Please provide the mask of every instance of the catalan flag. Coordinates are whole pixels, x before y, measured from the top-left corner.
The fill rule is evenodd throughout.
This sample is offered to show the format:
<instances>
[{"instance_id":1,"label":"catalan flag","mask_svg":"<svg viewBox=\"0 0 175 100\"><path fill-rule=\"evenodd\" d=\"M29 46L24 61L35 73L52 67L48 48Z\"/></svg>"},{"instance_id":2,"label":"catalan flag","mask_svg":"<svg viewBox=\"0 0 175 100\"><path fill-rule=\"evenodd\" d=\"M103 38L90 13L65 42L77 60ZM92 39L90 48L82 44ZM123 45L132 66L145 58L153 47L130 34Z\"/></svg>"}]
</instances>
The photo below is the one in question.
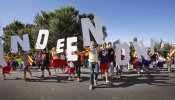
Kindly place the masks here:
<instances>
[{"instance_id":1,"label":"catalan flag","mask_svg":"<svg viewBox=\"0 0 175 100\"><path fill-rule=\"evenodd\" d=\"M171 48L169 54L170 54L170 58L175 52L175 48Z\"/></svg>"},{"instance_id":2,"label":"catalan flag","mask_svg":"<svg viewBox=\"0 0 175 100\"><path fill-rule=\"evenodd\" d=\"M34 62L32 58L29 56L28 55L28 60L30 65L33 65L33 61Z\"/></svg>"}]
</instances>

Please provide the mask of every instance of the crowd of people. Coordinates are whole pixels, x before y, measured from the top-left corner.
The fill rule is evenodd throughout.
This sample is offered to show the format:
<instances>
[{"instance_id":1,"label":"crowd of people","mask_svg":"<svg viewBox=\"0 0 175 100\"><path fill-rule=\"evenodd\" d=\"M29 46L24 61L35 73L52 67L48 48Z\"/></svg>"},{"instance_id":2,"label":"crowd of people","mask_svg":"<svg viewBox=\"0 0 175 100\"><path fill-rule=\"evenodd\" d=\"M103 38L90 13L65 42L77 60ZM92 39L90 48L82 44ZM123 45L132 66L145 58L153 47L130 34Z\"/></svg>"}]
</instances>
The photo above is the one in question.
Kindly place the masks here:
<instances>
[{"instance_id":1,"label":"crowd of people","mask_svg":"<svg viewBox=\"0 0 175 100\"><path fill-rule=\"evenodd\" d=\"M65 49L63 53L58 53L56 52L56 48L54 47L49 51L47 47L46 48L42 50L28 51L29 52L23 51L18 52L20 53L12 54L10 53L4 54L4 58L2 66L1 64L2 69L2 73L3 77L2 80L6 80L6 74L10 74L11 69L12 70L16 70L17 68L24 72L23 77L24 80L26 80L26 74L28 71L31 77L32 73L29 66L33 66L34 65L41 69L41 74L40 78L44 78L45 77L44 72L45 68L47 70L49 75L53 74L52 72L51 74L50 68L53 68L55 74L57 74L57 68L61 68L63 73L67 73L68 75L68 80L72 80L76 72L77 77L77 81L83 81L81 78L81 70L82 66L83 66L90 69L90 85L89 89L92 90L96 85L97 87L97 81L99 73L99 71L101 75L105 74L105 82L109 84L111 78L112 80L116 76L120 79L122 72L124 68L128 70L130 65L129 64L125 65L120 65L119 67L116 63L116 55L115 48L110 41L108 44L105 43L99 46L97 46L95 42L92 41L90 47L86 47L84 51L80 51L78 50L72 53L78 56L78 60L76 61L67 61L66 55L66 51ZM167 59L163 58L160 52L155 52L157 53L152 54L148 51L148 58L144 58L143 55L141 59L138 58L136 52L131 58L133 66L133 67L137 72L139 74L144 71L148 71L150 67L151 64L155 69L160 70L163 68L164 62L166 62L168 71L170 71L170 67L173 62L174 64L174 57L167 54ZM121 53L121 60L125 60L125 54ZM115 73L114 69L115 71L116 69L116 74Z\"/></svg>"}]
</instances>

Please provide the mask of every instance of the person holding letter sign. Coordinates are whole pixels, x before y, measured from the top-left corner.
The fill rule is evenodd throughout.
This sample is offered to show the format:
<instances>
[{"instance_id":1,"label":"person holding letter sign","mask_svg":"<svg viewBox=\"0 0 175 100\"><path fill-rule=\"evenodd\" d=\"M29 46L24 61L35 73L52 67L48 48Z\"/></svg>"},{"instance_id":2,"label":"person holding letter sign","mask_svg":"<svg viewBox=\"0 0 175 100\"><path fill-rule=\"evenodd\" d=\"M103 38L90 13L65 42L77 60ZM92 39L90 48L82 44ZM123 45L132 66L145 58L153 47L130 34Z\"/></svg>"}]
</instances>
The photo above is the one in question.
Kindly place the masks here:
<instances>
[{"instance_id":1,"label":"person holding letter sign","mask_svg":"<svg viewBox=\"0 0 175 100\"><path fill-rule=\"evenodd\" d=\"M30 70L29 69L28 55L25 51L21 51L20 54L22 61L23 68L24 72L24 76L23 79L26 80L26 73L27 71L31 74L29 75L32 76L32 74Z\"/></svg>"},{"instance_id":2,"label":"person holding letter sign","mask_svg":"<svg viewBox=\"0 0 175 100\"><path fill-rule=\"evenodd\" d=\"M91 85L90 85L89 89L92 90L95 88L93 87L97 85L97 79L99 71L98 58L98 49L96 48L96 44L92 41L90 45L89 54L89 60L87 61L89 61L90 75L90 81ZM95 74L95 78L94 76Z\"/></svg>"},{"instance_id":3,"label":"person holding letter sign","mask_svg":"<svg viewBox=\"0 0 175 100\"><path fill-rule=\"evenodd\" d=\"M41 53L41 67L42 75L39 77L42 78L44 77L44 71L46 68L49 74L50 76L51 74L49 67L50 61L50 57L49 52L47 46L45 50L44 48Z\"/></svg>"},{"instance_id":4,"label":"person holding letter sign","mask_svg":"<svg viewBox=\"0 0 175 100\"><path fill-rule=\"evenodd\" d=\"M100 61L100 70L103 72L105 72L106 82L107 84L109 82L108 77L109 61L109 52L107 48L106 47L106 43L104 43L103 45L102 43L102 48L99 53Z\"/></svg>"},{"instance_id":5,"label":"person holding letter sign","mask_svg":"<svg viewBox=\"0 0 175 100\"><path fill-rule=\"evenodd\" d=\"M2 67L2 72L3 78L0 80L6 80L6 75L4 74L10 74L11 68L11 67L7 65L8 59L5 55L3 58Z\"/></svg>"},{"instance_id":6,"label":"person holding letter sign","mask_svg":"<svg viewBox=\"0 0 175 100\"><path fill-rule=\"evenodd\" d=\"M109 56L109 60L110 74L111 78L113 78L114 74L115 60L115 52L111 42L109 42L108 45Z\"/></svg>"},{"instance_id":7,"label":"person holding letter sign","mask_svg":"<svg viewBox=\"0 0 175 100\"><path fill-rule=\"evenodd\" d=\"M56 69L59 65L59 61L60 63L58 53L56 52L56 48L54 46L51 51L51 56L52 60L50 64L51 66L54 70L54 71L56 75Z\"/></svg>"}]
</instances>

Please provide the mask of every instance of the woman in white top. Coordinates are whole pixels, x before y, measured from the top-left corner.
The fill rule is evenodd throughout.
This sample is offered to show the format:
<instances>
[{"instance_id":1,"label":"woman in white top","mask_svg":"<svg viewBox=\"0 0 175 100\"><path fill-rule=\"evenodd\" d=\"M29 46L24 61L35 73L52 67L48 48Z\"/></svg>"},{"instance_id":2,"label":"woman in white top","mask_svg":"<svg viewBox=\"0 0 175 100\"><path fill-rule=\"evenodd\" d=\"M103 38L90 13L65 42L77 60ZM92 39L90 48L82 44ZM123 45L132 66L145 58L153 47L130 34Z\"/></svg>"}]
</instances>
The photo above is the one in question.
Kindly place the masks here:
<instances>
[{"instance_id":1,"label":"woman in white top","mask_svg":"<svg viewBox=\"0 0 175 100\"><path fill-rule=\"evenodd\" d=\"M2 72L3 78L0 80L6 80L6 78L5 74L10 74L11 68L10 66L7 66L8 58L4 56L3 58L2 67Z\"/></svg>"},{"instance_id":2,"label":"woman in white top","mask_svg":"<svg viewBox=\"0 0 175 100\"><path fill-rule=\"evenodd\" d=\"M162 57L162 56L159 52L158 56L158 60L157 67L160 69L164 68L163 67L163 62L167 60L166 59Z\"/></svg>"}]
</instances>

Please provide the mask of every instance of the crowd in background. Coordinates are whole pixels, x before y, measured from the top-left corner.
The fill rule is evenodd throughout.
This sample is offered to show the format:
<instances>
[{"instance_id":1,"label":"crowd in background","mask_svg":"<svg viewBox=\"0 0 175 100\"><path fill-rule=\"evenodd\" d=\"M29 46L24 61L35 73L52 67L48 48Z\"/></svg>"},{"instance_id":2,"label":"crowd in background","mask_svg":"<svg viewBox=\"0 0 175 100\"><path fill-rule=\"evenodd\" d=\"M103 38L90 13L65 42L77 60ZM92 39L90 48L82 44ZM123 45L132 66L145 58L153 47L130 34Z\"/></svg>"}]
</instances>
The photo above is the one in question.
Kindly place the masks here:
<instances>
[{"instance_id":1,"label":"crowd in background","mask_svg":"<svg viewBox=\"0 0 175 100\"><path fill-rule=\"evenodd\" d=\"M41 69L41 74L40 78L44 78L44 72L45 68L48 71L49 75L56 74L57 74L57 69L59 68L61 69L63 73L67 73L68 75L68 80L72 80L76 72L77 81L83 81L81 78L81 69L82 67L89 68L90 70L90 82L91 84L89 88L91 90L97 85L97 81L99 73L99 71L101 75L105 74L105 80L107 84L111 81L108 79L113 79L116 75L119 79L121 77L123 69L129 70L130 66L130 62L126 65L122 65L118 66L116 63L116 49L112 44L110 41L108 44L105 43L101 45L97 46L95 42L92 41L90 47L85 47L85 51L80 51L78 50L71 53L78 56L78 60L76 61L67 61L66 54L66 48L63 53L58 53L56 52L56 48L54 47L50 50L48 50L47 46L45 49L41 50L32 50L27 52L25 51L21 51L15 54L10 53L4 54L4 60L2 66L1 64L2 69L2 73L3 77L2 80L6 80L6 74L10 74L10 71L13 70L19 69L19 70L24 72L24 74L23 79L26 80L26 74L28 71L30 75L32 78L32 73L30 70L30 66L36 66ZM174 56L169 56L171 55L167 54L167 58L163 58L160 52L156 52L152 55L148 50L148 57L146 58L142 57L141 59L138 58L136 53L134 51L132 55L131 54L131 59L133 67L138 74L139 74L144 71L146 71L146 72L151 68L150 65L152 65L154 69L159 70L160 70L164 67L165 61L167 65L167 70L170 71L170 68L171 64L174 64ZM121 60L125 60L125 55L122 50L121 53ZM51 73L50 68L54 69L54 73ZM114 73L115 71L116 69L116 74Z\"/></svg>"}]
</instances>

